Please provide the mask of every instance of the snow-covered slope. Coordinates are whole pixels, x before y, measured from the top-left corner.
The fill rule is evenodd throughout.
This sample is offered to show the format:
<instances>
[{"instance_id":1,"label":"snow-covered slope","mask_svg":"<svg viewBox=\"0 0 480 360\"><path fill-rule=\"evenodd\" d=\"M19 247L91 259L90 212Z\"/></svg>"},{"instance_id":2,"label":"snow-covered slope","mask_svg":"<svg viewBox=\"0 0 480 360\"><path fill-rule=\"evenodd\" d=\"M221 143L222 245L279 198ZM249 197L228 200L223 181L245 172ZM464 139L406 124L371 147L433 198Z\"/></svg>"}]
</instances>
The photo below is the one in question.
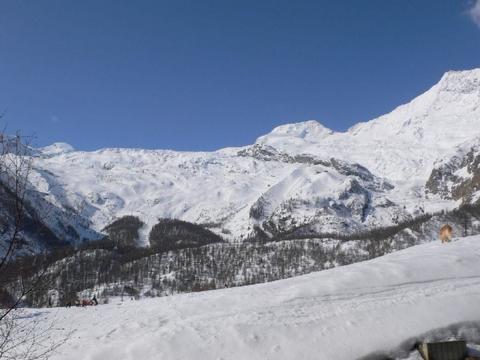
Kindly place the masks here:
<instances>
[{"instance_id":1,"label":"snow-covered slope","mask_svg":"<svg viewBox=\"0 0 480 360\"><path fill-rule=\"evenodd\" d=\"M480 131L480 69L466 71L455 71L447 72L436 85L409 103L398 107L390 113L373 120L356 125L344 133L333 132L313 120L300 124L280 126L267 135L260 137L256 143L272 146L279 150L291 153L309 153L321 156L333 156L362 164L376 174L394 180L404 180L413 177L426 178L435 159L443 156L455 146L478 136Z\"/></svg>"},{"instance_id":2,"label":"snow-covered slope","mask_svg":"<svg viewBox=\"0 0 480 360\"><path fill-rule=\"evenodd\" d=\"M373 225L391 225L397 218L407 217L402 208L388 200L388 192L393 188L386 180L373 176L367 169L345 162L307 158L294 158L282 153L263 153L261 158L254 152L223 150L211 153L189 153L127 149L105 149L94 152L70 152L39 157L36 162L36 171L31 179L37 189L46 195L47 199L57 206L76 211L84 218L92 222L93 229L99 231L119 217L126 215L137 215L146 225L145 236L160 218L175 218L211 226L219 232L234 239L251 234L254 226L261 226L267 221L269 233L274 228L278 231L294 226L315 222L324 232L345 231L349 232ZM147 244L147 237L143 236L142 243ZM374 207L377 203L385 206ZM262 213L257 211L263 206Z\"/></svg>"},{"instance_id":3,"label":"snow-covered slope","mask_svg":"<svg viewBox=\"0 0 480 360\"><path fill-rule=\"evenodd\" d=\"M116 219L125 215L136 215L147 225L142 229L140 242L147 245L149 231L159 218L170 217L206 225L230 240L238 240L250 236L256 227L269 234L284 231L307 224L324 233L340 232L349 233L374 227L391 225L420 213L455 207L461 202L457 197L431 192L425 194L425 185L439 161L446 161L457 145L474 142L480 135L480 68L475 70L446 73L438 83L408 104L400 106L388 114L358 125L343 133L333 132L314 120L281 126L257 140L255 144L241 148L228 148L213 152L183 152L131 149L105 149L92 152L74 151L68 144L56 144L39 150L32 182L35 188L57 207L77 214L69 224L76 229L79 217L82 224L89 223L95 235ZM83 237L89 237L82 226L78 231ZM468 201L476 201L477 197L472 194Z\"/></svg>"},{"instance_id":4,"label":"snow-covered slope","mask_svg":"<svg viewBox=\"0 0 480 360\"><path fill-rule=\"evenodd\" d=\"M446 340L442 337L459 334L467 340L480 342L480 235L460 239L446 245L436 242L412 247L377 259L276 282L265 284L137 301L116 302L106 305L86 308L27 310L30 315L25 321L38 321L40 330L54 319L57 332L53 334L57 340L71 330L75 330L69 341L52 359L72 360L117 359L227 359L231 360L256 359L357 359L367 355L373 358L400 358L408 355L409 351L417 340Z\"/></svg>"}]
</instances>

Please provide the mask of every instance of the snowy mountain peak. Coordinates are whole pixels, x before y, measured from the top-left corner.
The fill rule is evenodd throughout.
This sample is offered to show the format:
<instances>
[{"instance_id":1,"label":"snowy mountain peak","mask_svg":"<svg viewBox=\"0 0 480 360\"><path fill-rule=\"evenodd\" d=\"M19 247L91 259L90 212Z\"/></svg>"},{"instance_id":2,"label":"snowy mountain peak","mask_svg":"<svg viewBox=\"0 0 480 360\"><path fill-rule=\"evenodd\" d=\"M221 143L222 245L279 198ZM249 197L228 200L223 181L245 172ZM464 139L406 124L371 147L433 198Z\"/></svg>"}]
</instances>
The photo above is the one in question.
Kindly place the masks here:
<instances>
[{"instance_id":1,"label":"snowy mountain peak","mask_svg":"<svg viewBox=\"0 0 480 360\"><path fill-rule=\"evenodd\" d=\"M444 91L462 93L468 94L469 93L474 93L478 94L480 91L480 68L475 69L459 71L450 71L445 73L438 84L437 84L440 91Z\"/></svg>"},{"instance_id":2,"label":"snowy mountain peak","mask_svg":"<svg viewBox=\"0 0 480 360\"><path fill-rule=\"evenodd\" d=\"M309 144L316 144L336 133L334 131L324 126L317 121L312 120L302 122L282 125L275 128L269 133L258 138L255 143L256 144L264 146L269 146L286 152L290 152L290 145L292 145L298 149L304 148ZM286 144L288 148L284 148ZM295 153L299 153L296 150Z\"/></svg>"},{"instance_id":3,"label":"snowy mountain peak","mask_svg":"<svg viewBox=\"0 0 480 360\"><path fill-rule=\"evenodd\" d=\"M270 133L259 138L256 143L263 146L267 145L289 155L304 154L311 154L321 158L333 157L352 162L357 162L365 166L376 175L395 180L414 178L426 180L436 159L443 157L448 150L457 145L479 136L480 106L480 68L466 71L452 71L445 73L438 83L406 104L399 106L387 114L366 122L360 123L345 132L335 132L314 121L285 125L276 128Z\"/></svg>"},{"instance_id":4,"label":"snowy mountain peak","mask_svg":"<svg viewBox=\"0 0 480 360\"><path fill-rule=\"evenodd\" d=\"M70 144L62 142L57 142L42 148L40 148L41 153L48 156L57 155L65 153L67 153L75 151L75 149Z\"/></svg>"},{"instance_id":5,"label":"snowy mountain peak","mask_svg":"<svg viewBox=\"0 0 480 360\"><path fill-rule=\"evenodd\" d=\"M265 142L266 139L274 137L296 138L311 142L317 142L322 139L334 133L334 131L324 126L319 122L315 120L309 120L307 121L282 125L275 128L268 134L263 136L259 137L256 142L259 143Z\"/></svg>"}]
</instances>

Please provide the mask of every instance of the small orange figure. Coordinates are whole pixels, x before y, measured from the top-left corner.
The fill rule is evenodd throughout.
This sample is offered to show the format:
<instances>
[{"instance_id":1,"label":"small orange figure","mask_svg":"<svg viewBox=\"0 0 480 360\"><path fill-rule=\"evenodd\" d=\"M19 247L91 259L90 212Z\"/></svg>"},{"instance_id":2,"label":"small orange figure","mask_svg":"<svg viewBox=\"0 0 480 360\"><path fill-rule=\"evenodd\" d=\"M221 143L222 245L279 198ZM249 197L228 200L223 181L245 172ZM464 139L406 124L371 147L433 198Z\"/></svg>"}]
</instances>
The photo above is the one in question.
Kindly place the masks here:
<instances>
[{"instance_id":1,"label":"small orange figure","mask_svg":"<svg viewBox=\"0 0 480 360\"><path fill-rule=\"evenodd\" d=\"M450 242L452 237L453 230L451 226L447 224L444 224L440 229L440 239L442 243Z\"/></svg>"}]
</instances>

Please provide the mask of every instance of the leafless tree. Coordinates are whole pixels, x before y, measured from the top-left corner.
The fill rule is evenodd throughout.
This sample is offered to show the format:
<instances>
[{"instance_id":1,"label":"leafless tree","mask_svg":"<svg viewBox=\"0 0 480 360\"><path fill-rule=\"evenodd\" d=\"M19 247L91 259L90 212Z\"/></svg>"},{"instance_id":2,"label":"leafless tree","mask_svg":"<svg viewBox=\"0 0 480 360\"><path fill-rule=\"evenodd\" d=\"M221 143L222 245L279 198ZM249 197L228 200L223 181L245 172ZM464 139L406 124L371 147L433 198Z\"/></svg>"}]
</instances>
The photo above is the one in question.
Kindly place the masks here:
<instances>
[{"instance_id":1,"label":"leafless tree","mask_svg":"<svg viewBox=\"0 0 480 360\"><path fill-rule=\"evenodd\" d=\"M27 242L22 231L27 214L27 196L29 189L29 179L31 174L34 158L31 153L30 138L24 137L19 131L13 136L8 136L5 131L0 131L0 359L25 359L29 360L40 359L47 359L50 354L66 341L66 337L60 339L53 335L54 325L33 317L20 307L26 296L44 286L44 281L45 270L37 271L27 277L21 276L22 269L19 265L19 259L33 251L32 245Z\"/></svg>"},{"instance_id":2,"label":"leafless tree","mask_svg":"<svg viewBox=\"0 0 480 360\"><path fill-rule=\"evenodd\" d=\"M4 224L7 228L5 232L5 236L4 241L0 243L1 258L0 259L0 276L21 248L22 243L21 235L22 223L24 219L26 207L26 197L28 182L32 167L32 157L28 155L29 145L26 138L22 137L19 132L13 137L6 136L4 132L0 132L0 185L2 189L4 200L4 216L12 220L10 224Z\"/></svg>"},{"instance_id":3,"label":"leafless tree","mask_svg":"<svg viewBox=\"0 0 480 360\"><path fill-rule=\"evenodd\" d=\"M55 321L46 321L37 314L27 313L18 308L14 313L9 313L2 321L0 328L0 359L11 360L18 360L22 359L33 360L45 360L49 358L51 354L66 342L71 334L65 335L61 337L55 336L56 332L63 329L57 329Z\"/></svg>"}]
</instances>

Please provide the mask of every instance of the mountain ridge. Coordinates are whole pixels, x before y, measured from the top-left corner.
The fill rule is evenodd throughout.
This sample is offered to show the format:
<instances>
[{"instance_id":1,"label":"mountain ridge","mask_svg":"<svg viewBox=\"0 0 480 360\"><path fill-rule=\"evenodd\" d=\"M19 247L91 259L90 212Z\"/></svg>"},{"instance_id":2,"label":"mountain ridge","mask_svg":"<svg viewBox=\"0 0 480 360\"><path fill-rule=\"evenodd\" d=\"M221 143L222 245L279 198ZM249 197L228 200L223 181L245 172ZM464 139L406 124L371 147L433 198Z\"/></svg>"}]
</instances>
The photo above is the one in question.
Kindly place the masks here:
<instances>
[{"instance_id":1,"label":"mountain ridge","mask_svg":"<svg viewBox=\"0 0 480 360\"><path fill-rule=\"evenodd\" d=\"M476 182L468 189L469 198L445 196L444 192L427 191L427 184L433 171L437 171L441 160L447 161L455 146L473 147L480 132L480 76L480 68L468 71L448 72L427 91L409 102L376 119L357 124L345 132L335 132L314 120L278 126L269 133L259 137L253 145L225 148L210 152L181 152L169 150L157 150L110 148L93 151L75 151L69 144L59 143L35 151L34 170L31 179L32 190L55 207L75 214L72 220L65 218L60 229L71 226L83 237L95 236L121 216L137 216L145 225L140 243L147 246L148 234L160 218L173 218L207 226L213 231L231 241L241 241L252 236L258 228L268 234L306 225L313 226L323 233L364 231L373 227L390 226L413 217L421 212L451 209L466 201L478 201ZM84 230L87 222L93 231L90 235Z\"/></svg>"}]
</instances>

